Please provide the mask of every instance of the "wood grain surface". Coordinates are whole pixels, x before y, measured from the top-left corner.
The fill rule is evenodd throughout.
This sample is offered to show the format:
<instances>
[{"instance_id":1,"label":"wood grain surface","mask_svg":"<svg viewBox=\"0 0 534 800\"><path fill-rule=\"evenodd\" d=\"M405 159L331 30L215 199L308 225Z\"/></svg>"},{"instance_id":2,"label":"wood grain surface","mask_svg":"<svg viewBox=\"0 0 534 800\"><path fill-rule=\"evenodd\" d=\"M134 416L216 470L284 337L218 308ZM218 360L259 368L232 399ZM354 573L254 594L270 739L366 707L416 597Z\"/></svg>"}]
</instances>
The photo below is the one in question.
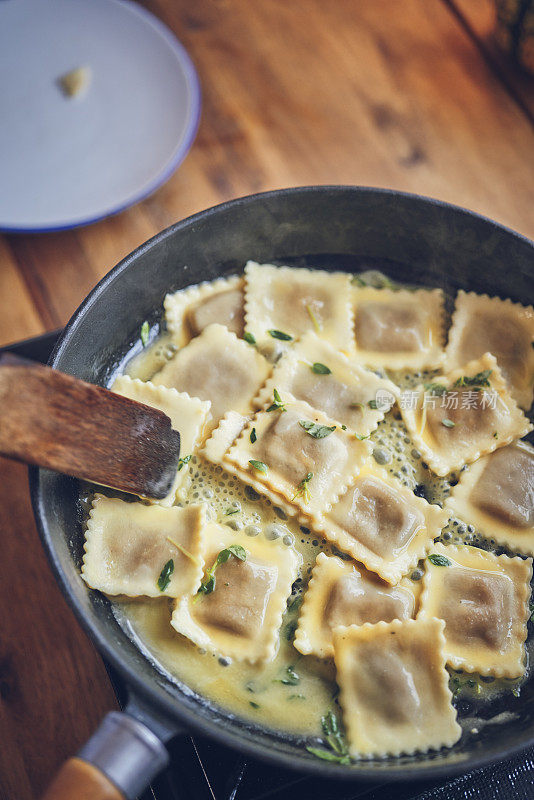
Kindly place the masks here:
<instances>
[{"instance_id":1,"label":"wood grain surface","mask_svg":"<svg viewBox=\"0 0 534 800\"><path fill-rule=\"evenodd\" d=\"M138 244L180 218L234 196L292 185L322 183L354 183L396 188L434 196L476 210L534 238L534 80L516 72L494 45L492 0L341 0L332 4L319 0L202 0L148 0L143 4L166 22L188 49L200 74L203 96L202 122L194 146L180 169L155 195L122 214L86 228L53 234L0 236L0 344L63 325L95 282ZM28 501L25 470L20 465L0 461L0 532L3 548L0 564L0 598L3 610L0 635L0 800L28 800L41 792L62 759L76 751L106 709L116 704L101 661L75 622L56 586L37 538Z\"/></svg>"}]
</instances>

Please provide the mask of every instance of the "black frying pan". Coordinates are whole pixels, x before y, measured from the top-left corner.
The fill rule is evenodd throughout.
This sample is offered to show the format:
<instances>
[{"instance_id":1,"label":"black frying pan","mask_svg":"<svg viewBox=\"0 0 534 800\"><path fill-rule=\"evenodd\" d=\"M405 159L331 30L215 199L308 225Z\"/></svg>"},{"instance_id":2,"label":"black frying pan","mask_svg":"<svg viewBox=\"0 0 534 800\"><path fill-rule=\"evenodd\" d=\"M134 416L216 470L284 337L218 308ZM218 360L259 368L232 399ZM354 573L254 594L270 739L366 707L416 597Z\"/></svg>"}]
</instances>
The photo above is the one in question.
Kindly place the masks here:
<instances>
[{"instance_id":1,"label":"black frying pan","mask_svg":"<svg viewBox=\"0 0 534 800\"><path fill-rule=\"evenodd\" d=\"M242 198L202 212L163 231L121 262L95 287L68 324L51 358L50 365L85 380L106 385L138 341L139 329L145 318L157 329L162 323L162 301L166 292L241 270L248 259L353 271L378 267L396 280L440 286L453 296L458 288L507 297L528 304L533 302L534 243L491 221L461 209L421 197L390 191L353 187L310 187L279 191ZM63 591L88 635L130 686L129 719L111 718L81 754L101 767L128 796L133 796L166 759L157 739L130 718L140 719L162 741L192 730L282 767L317 773L325 777L383 781L445 778L502 759L534 743L534 681L523 687L520 702L511 695L483 711L488 718L510 709L518 716L504 724L484 726L477 736L464 735L455 748L437 753L378 762L360 761L346 767L317 760L306 752L302 740L241 721L155 669L117 625L107 598L87 588L79 576L83 542L76 481L44 470L32 469L30 480L34 510L43 543ZM462 716L472 711L465 704L459 709Z\"/></svg>"}]
</instances>

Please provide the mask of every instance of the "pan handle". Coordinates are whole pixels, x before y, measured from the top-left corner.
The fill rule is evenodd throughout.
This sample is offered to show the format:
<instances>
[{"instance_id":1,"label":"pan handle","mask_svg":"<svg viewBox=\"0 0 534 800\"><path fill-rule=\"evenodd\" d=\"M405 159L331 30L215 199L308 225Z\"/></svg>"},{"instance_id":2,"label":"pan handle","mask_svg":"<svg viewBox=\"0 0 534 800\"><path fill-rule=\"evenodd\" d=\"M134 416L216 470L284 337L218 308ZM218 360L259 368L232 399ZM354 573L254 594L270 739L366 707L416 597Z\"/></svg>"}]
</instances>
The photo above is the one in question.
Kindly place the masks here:
<instances>
[{"instance_id":1,"label":"pan handle","mask_svg":"<svg viewBox=\"0 0 534 800\"><path fill-rule=\"evenodd\" d=\"M41 800L134 800L146 787L154 776L167 765L169 758L166 748L157 736L145 725L127 713L109 712L97 730L76 756L64 763Z\"/></svg>"}]
</instances>

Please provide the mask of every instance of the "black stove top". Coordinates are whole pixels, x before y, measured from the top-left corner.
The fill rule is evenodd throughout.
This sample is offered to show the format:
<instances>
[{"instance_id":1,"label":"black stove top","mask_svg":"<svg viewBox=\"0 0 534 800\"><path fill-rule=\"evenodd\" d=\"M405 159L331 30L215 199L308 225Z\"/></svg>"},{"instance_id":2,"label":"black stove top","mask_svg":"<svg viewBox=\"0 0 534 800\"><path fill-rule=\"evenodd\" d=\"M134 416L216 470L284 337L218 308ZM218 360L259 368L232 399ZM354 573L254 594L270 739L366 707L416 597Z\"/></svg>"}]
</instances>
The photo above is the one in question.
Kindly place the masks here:
<instances>
[{"instance_id":1,"label":"black stove top","mask_svg":"<svg viewBox=\"0 0 534 800\"><path fill-rule=\"evenodd\" d=\"M393 784L387 783L376 785L346 783L312 777L285 770L245 758L234 751L203 738L181 737L169 744L171 759L169 767L157 778L140 800L317 800L437 800L534 800L534 749L514 759L447 782ZM46 362L59 335L59 330L6 348L24 357ZM126 689L121 679L111 667L106 666L120 705L125 703Z\"/></svg>"}]
</instances>

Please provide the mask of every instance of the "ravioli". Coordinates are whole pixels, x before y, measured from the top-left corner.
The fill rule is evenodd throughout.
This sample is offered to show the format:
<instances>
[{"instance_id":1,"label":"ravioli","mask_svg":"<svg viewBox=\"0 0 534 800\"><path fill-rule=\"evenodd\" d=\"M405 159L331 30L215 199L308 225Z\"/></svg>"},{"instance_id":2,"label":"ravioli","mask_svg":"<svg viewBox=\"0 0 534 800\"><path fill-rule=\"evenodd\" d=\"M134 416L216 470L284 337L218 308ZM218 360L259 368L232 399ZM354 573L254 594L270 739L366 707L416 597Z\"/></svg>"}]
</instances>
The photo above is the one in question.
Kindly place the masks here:
<instances>
[{"instance_id":1,"label":"ravioli","mask_svg":"<svg viewBox=\"0 0 534 800\"><path fill-rule=\"evenodd\" d=\"M461 729L456 720L456 711L452 705L452 695L448 687L449 676L445 668L443 622L437 619L410 619L359 626L339 627L334 632L334 655L340 694L340 702L351 755L356 758L376 758L429 751L451 746L461 737Z\"/></svg>"},{"instance_id":2,"label":"ravioli","mask_svg":"<svg viewBox=\"0 0 534 800\"><path fill-rule=\"evenodd\" d=\"M315 331L320 338L324 338L342 351L349 352L353 351L352 334L353 315L350 300L350 278L349 274L299 268L277 267L270 265L262 265L249 261L245 268L246 289L245 294L245 309L246 329L260 344L272 338L270 331L279 332L295 339L310 331Z\"/></svg>"},{"instance_id":3,"label":"ravioli","mask_svg":"<svg viewBox=\"0 0 534 800\"><path fill-rule=\"evenodd\" d=\"M321 532L327 540L332 542L390 584L395 584L416 565L429 549L448 519L448 512L435 505L431 505L408 489L384 470L368 461L330 510L315 521L315 529Z\"/></svg>"},{"instance_id":4,"label":"ravioli","mask_svg":"<svg viewBox=\"0 0 534 800\"><path fill-rule=\"evenodd\" d=\"M255 401L255 406L261 408L269 405L275 388L280 392L289 394L326 414L330 418L361 436L366 436L374 430L392 406L398 393L397 386L387 379L378 377L375 373L365 369L353 362L328 342L319 338L314 332L308 332L280 358L273 371L272 377L268 380Z\"/></svg>"},{"instance_id":5,"label":"ravioli","mask_svg":"<svg viewBox=\"0 0 534 800\"><path fill-rule=\"evenodd\" d=\"M527 637L527 622L529 615L530 582L532 575L532 559L510 558L505 555L498 556L471 546L454 547L437 544L433 547L434 563L428 558L419 616L427 618L436 617L445 621L445 655L449 666L487 676L518 678L525 673L525 660L524 643Z\"/></svg>"},{"instance_id":6,"label":"ravioli","mask_svg":"<svg viewBox=\"0 0 534 800\"><path fill-rule=\"evenodd\" d=\"M208 569L215 564L218 554L231 546L240 545L246 551L246 560L231 556L215 570L215 587L211 593L184 596L177 601L172 615L171 624L179 633L211 652L238 660L247 661L252 664L271 661L275 654L279 630L288 597L302 562L301 555L280 541L268 541L259 537L254 539L236 533L217 523L209 523L204 530L206 545L204 553L205 563Z\"/></svg>"},{"instance_id":7,"label":"ravioli","mask_svg":"<svg viewBox=\"0 0 534 800\"><path fill-rule=\"evenodd\" d=\"M166 508L158 505L145 505L138 502L129 502L96 494L90 512L86 530L85 553L82 566L82 577L90 587L111 595L158 597L165 596L174 598L194 593L200 584L204 563L202 555L203 545L204 507L199 505ZM162 587L157 583L169 560L173 563L167 586Z\"/></svg>"},{"instance_id":8,"label":"ravioli","mask_svg":"<svg viewBox=\"0 0 534 800\"><path fill-rule=\"evenodd\" d=\"M520 407L528 410L532 404L534 389L534 308L487 295L478 295L472 292L468 293L460 290L457 296L446 352L446 369L452 370L467 362L479 357L488 351L494 355L516 401Z\"/></svg>"},{"instance_id":9,"label":"ravioli","mask_svg":"<svg viewBox=\"0 0 534 800\"><path fill-rule=\"evenodd\" d=\"M493 354L485 353L480 359L471 362L447 375L433 378L429 391L420 385L416 391L401 394L400 405L402 416L416 446L429 466L437 475L442 476L495 450L528 433L533 428L511 396Z\"/></svg>"},{"instance_id":10,"label":"ravioli","mask_svg":"<svg viewBox=\"0 0 534 800\"><path fill-rule=\"evenodd\" d=\"M278 409L261 411L256 414L224 457L224 464L237 468L237 473L245 483L252 485L263 494L279 495L307 516L313 517L327 510L343 490L353 475L358 473L361 463L369 456L369 445L339 427L325 416L302 401L297 401L290 395L282 397L284 410Z\"/></svg>"},{"instance_id":11,"label":"ravioli","mask_svg":"<svg viewBox=\"0 0 534 800\"><path fill-rule=\"evenodd\" d=\"M355 323L356 359L361 363L374 367L386 367L394 369L436 367L443 362L444 326L444 303L443 292L439 289L414 291L379 289L368 287L353 288Z\"/></svg>"},{"instance_id":12,"label":"ravioli","mask_svg":"<svg viewBox=\"0 0 534 800\"><path fill-rule=\"evenodd\" d=\"M128 375L121 375L115 381L112 387L112 391L149 406L158 409L170 417L172 428L180 432L180 453L181 457L173 486L166 497L156 502L161 505L169 506L174 503L177 490L185 483L189 472L188 463L185 459L191 456L202 438L204 428L210 411L211 403L207 401L202 401L197 398L191 398L188 394L179 392L175 389L154 385L151 381L143 382L138 379L132 380Z\"/></svg>"},{"instance_id":13,"label":"ravioli","mask_svg":"<svg viewBox=\"0 0 534 800\"><path fill-rule=\"evenodd\" d=\"M294 647L304 655L312 654L321 658L334 657L333 630L341 626L359 625L414 617L415 601L414 593L406 586L392 587L379 581L374 575L353 563L319 553L312 574L304 599L294 639Z\"/></svg>"},{"instance_id":14,"label":"ravioli","mask_svg":"<svg viewBox=\"0 0 534 800\"><path fill-rule=\"evenodd\" d=\"M534 448L524 441L518 441L480 459L461 474L459 482L453 489L445 504L450 511L464 521L473 524L480 533L518 553L534 556Z\"/></svg>"},{"instance_id":15,"label":"ravioli","mask_svg":"<svg viewBox=\"0 0 534 800\"><path fill-rule=\"evenodd\" d=\"M252 400L269 375L271 368L267 361L253 348L238 338L224 326L217 324L210 324L202 333L183 348L153 378L153 384L173 387L194 397L211 401L211 417L208 421L207 430L213 429L225 413L230 410L245 414L251 410Z\"/></svg>"},{"instance_id":16,"label":"ravioli","mask_svg":"<svg viewBox=\"0 0 534 800\"><path fill-rule=\"evenodd\" d=\"M242 276L233 276L228 278L223 278L193 286L166 295L164 302L166 324L173 342L182 348L194 337L198 336L209 324L216 323L221 324L240 337L244 334L244 280Z\"/></svg>"}]
</instances>

